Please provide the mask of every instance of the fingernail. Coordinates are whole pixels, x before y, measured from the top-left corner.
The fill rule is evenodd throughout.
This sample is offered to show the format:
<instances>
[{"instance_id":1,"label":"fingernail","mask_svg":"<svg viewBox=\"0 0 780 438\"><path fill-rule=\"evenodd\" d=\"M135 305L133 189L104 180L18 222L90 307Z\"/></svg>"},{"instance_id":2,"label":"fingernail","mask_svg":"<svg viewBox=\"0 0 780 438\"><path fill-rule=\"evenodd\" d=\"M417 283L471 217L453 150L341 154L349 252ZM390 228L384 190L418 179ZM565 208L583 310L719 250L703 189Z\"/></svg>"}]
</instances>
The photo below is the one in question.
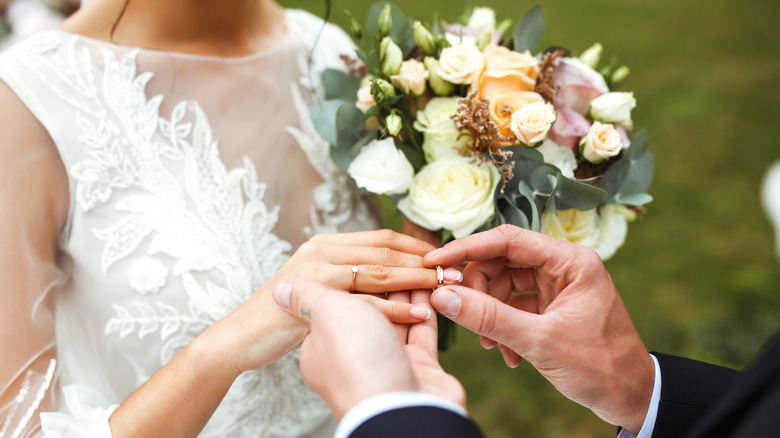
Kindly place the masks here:
<instances>
[{"instance_id":1,"label":"fingernail","mask_svg":"<svg viewBox=\"0 0 780 438\"><path fill-rule=\"evenodd\" d=\"M274 288L272 293L275 300L279 305L285 309L290 310L290 301L292 288L292 284L284 281L280 281Z\"/></svg>"},{"instance_id":2,"label":"fingernail","mask_svg":"<svg viewBox=\"0 0 780 438\"><path fill-rule=\"evenodd\" d=\"M450 318L455 318L458 316L461 306L461 297L453 291L446 289L438 289L435 293L432 303L433 307L444 316Z\"/></svg>"},{"instance_id":3,"label":"fingernail","mask_svg":"<svg viewBox=\"0 0 780 438\"><path fill-rule=\"evenodd\" d=\"M441 252L443 248L438 248L428 253L425 257L432 257L436 255Z\"/></svg>"},{"instance_id":4,"label":"fingernail","mask_svg":"<svg viewBox=\"0 0 780 438\"><path fill-rule=\"evenodd\" d=\"M410 309L410 315L415 318L424 320L428 320L429 319L431 315L431 311L429 309L421 307L415 306Z\"/></svg>"},{"instance_id":5,"label":"fingernail","mask_svg":"<svg viewBox=\"0 0 780 438\"><path fill-rule=\"evenodd\" d=\"M447 281L461 283L463 279L463 273L458 270L453 268L449 268L445 270L444 269L443 275L444 273L444 279Z\"/></svg>"}]
</instances>

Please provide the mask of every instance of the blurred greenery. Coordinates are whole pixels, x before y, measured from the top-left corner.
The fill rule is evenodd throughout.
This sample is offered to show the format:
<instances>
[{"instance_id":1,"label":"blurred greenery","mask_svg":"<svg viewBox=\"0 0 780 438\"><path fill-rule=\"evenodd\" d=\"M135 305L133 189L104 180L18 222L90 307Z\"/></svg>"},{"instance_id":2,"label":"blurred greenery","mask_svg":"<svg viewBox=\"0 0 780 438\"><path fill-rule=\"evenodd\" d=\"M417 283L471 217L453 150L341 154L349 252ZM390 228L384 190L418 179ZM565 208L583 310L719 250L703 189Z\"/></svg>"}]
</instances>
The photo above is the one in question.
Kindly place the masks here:
<instances>
[{"instance_id":1,"label":"blurred greenery","mask_svg":"<svg viewBox=\"0 0 780 438\"><path fill-rule=\"evenodd\" d=\"M760 203L760 184L769 163L780 158L777 135L780 124L780 25L780 2L769 0L746 2L719 0L583 0L541 2L547 30L541 46L563 45L578 54L596 41L605 45L605 56L615 55L632 70L621 90L633 91L639 103L633 115L637 131L645 127L649 133L649 148L656 154L657 170L650 192L654 197L645 217L630 226L627 243L607 265L648 349L695 358L738 368L745 367L780 325L780 263L774 255L772 230ZM489 437L579 437L614 436L615 430L585 409L561 397L530 365L508 370L497 351L482 351L477 338L461 330L456 346L440 358L445 368L465 383L471 413ZM442 19L454 21L467 6L495 7L501 17L517 19L536 3L487 0L481 4L463 0L428 0L420 3L400 0L396 2L408 15L427 21L436 14ZM361 0L333 0L332 21L344 27L347 23L346 9L362 20L372 2ZM284 0L281 4L323 14L324 0Z\"/></svg>"}]
</instances>

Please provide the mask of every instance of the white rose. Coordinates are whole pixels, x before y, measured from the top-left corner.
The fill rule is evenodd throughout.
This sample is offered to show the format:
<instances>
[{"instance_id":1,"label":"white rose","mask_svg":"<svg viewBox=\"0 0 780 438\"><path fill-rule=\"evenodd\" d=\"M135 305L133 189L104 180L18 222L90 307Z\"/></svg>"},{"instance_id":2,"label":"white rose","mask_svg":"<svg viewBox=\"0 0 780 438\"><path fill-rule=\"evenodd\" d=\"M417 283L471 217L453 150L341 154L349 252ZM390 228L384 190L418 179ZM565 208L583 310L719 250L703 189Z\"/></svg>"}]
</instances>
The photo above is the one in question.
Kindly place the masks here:
<instances>
[{"instance_id":1,"label":"white rose","mask_svg":"<svg viewBox=\"0 0 780 438\"><path fill-rule=\"evenodd\" d=\"M461 44L443 49L439 60L438 75L442 78L454 84L466 84L470 85L476 82L479 78L485 67L485 59L483 54L476 46L469 44Z\"/></svg>"},{"instance_id":2,"label":"white rose","mask_svg":"<svg viewBox=\"0 0 780 438\"><path fill-rule=\"evenodd\" d=\"M365 113L369 109L377 104L371 92L371 80L364 80L361 86L357 92L357 96L356 107Z\"/></svg>"},{"instance_id":3,"label":"white rose","mask_svg":"<svg viewBox=\"0 0 780 438\"><path fill-rule=\"evenodd\" d=\"M391 76L391 80L395 86L403 90L405 94L413 94L418 96L424 93L426 88L426 82L430 74L423 63L414 59L402 62L399 74Z\"/></svg>"},{"instance_id":4,"label":"white rose","mask_svg":"<svg viewBox=\"0 0 780 438\"><path fill-rule=\"evenodd\" d=\"M636 100L631 92L610 92L597 97L590 102L590 114L595 120L603 122L620 124L624 123L631 124L631 110L636 107Z\"/></svg>"},{"instance_id":5,"label":"white rose","mask_svg":"<svg viewBox=\"0 0 780 438\"><path fill-rule=\"evenodd\" d=\"M511 128L518 140L527 145L532 146L545 139L555 119L555 112L554 108L551 104L543 102L535 102L523 106L512 114L511 119Z\"/></svg>"},{"instance_id":6,"label":"white rose","mask_svg":"<svg viewBox=\"0 0 780 438\"><path fill-rule=\"evenodd\" d=\"M406 192L411 184L414 174L414 169L403 153L395 146L393 138L389 137L382 140L374 140L362 148L359 154L350 164L347 172L355 181L358 186L376 194L401 194Z\"/></svg>"},{"instance_id":7,"label":"white rose","mask_svg":"<svg viewBox=\"0 0 780 438\"><path fill-rule=\"evenodd\" d=\"M606 260L612 257L625 240L627 232L627 222L635 219L636 215L629 209L621 205L609 204L596 209L581 211L574 209L558 211L557 215L546 211L542 214L541 223L541 233L560 239L583 245L593 249L598 253L602 260Z\"/></svg>"},{"instance_id":8,"label":"white rose","mask_svg":"<svg viewBox=\"0 0 780 438\"><path fill-rule=\"evenodd\" d=\"M415 223L432 231L443 229L451 230L455 238L463 237L472 233L494 215L494 193L498 183L501 178L496 168L486 164L473 164L470 158L460 157L446 157L427 165L415 176L409 194L398 203L399 210Z\"/></svg>"},{"instance_id":9,"label":"white rose","mask_svg":"<svg viewBox=\"0 0 780 438\"><path fill-rule=\"evenodd\" d=\"M589 162L598 163L615 156L619 154L623 148L621 136L612 124L602 124L599 122L594 122L587 133L582 139L580 143L580 149L582 154Z\"/></svg>"},{"instance_id":10,"label":"white rose","mask_svg":"<svg viewBox=\"0 0 780 438\"><path fill-rule=\"evenodd\" d=\"M422 111L418 112L417 119L414 123L414 128L423 134L424 139L422 147L427 161L431 162L445 156L459 155L459 150L463 149L469 142L469 136L464 135L459 138L460 134L455 125L454 120L450 117L456 112L458 105L458 98L437 97L431 99Z\"/></svg>"},{"instance_id":11,"label":"white rose","mask_svg":"<svg viewBox=\"0 0 780 438\"><path fill-rule=\"evenodd\" d=\"M496 27L496 13L492 8L484 7L476 7L467 22L467 27L479 29L485 31L493 31Z\"/></svg>"},{"instance_id":12,"label":"white rose","mask_svg":"<svg viewBox=\"0 0 780 438\"><path fill-rule=\"evenodd\" d=\"M557 167L565 177L572 178L574 177L574 171L577 166L575 155L571 148L567 147L561 146L549 139L547 139L536 149L543 154L544 161Z\"/></svg>"}]
</instances>

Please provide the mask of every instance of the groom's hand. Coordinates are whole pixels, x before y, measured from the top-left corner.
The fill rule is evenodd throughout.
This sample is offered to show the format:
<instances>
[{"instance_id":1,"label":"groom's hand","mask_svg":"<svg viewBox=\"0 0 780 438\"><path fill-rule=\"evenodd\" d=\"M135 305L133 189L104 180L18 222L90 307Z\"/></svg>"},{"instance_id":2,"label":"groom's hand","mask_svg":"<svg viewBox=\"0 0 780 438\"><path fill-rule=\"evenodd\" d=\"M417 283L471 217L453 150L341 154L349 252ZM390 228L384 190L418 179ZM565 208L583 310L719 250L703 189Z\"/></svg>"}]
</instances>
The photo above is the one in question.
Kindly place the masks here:
<instances>
[{"instance_id":1,"label":"groom's hand","mask_svg":"<svg viewBox=\"0 0 780 438\"><path fill-rule=\"evenodd\" d=\"M509 366L517 366L524 357L565 396L591 409L604 420L637 433L641 427L650 401L654 379L654 364L641 341L609 275L597 254L588 248L512 226L502 226L495 229L456 240L427 255L424 260L426 266L453 266L470 261L464 273L464 286L444 286L435 291L432 298L434 308L447 317L481 335L483 346L490 348L497 344Z\"/></svg>"},{"instance_id":2,"label":"groom's hand","mask_svg":"<svg viewBox=\"0 0 780 438\"><path fill-rule=\"evenodd\" d=\"M386 317L370 305L355 296L329 289L318 283L306 280L287 280L279 283L272 292L279 305L310 325L310 330L301 347L300 365L302 373L309 384L328 404L339 419L360 402L376 395L397 391L427 392L464 405L464 392L458 381L440 368L436 355L436 319L432 314L426 321L410 326L407 346L403 343ZM411 291L412 305L430 310L430 291Z\"/></svg>"}]
</instances>

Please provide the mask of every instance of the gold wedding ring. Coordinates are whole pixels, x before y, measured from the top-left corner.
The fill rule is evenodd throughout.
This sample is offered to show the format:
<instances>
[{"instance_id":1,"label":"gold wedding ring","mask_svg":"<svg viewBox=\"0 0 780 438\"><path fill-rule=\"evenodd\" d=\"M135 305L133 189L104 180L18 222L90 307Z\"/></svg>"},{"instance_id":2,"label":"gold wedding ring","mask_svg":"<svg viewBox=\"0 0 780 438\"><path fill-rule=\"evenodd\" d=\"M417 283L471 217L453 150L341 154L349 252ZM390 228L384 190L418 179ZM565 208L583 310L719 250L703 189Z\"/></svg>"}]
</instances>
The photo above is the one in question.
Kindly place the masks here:
<instances>
[{"instance_id":1,"label":"gold wedding ring","mask_svg":"<svg viewBox=\"0 0 780 438\"><path fill-rule=\"evenodd\" d=\"M437 288L442 286L444 282L444 274L443 269L440 265L436 265L437 279Z\"/></svg>"},{"instance_id":2,"label":"gold wedding ring","mask_svg":"<svg viewBox=\"0 0 780 438\"><path fill-rule=\"evenodd\" d=\"M359 269L358 265L352 265L351 269L352 275L352 279L351 284L349 290L350 294L355 292L356 279Z\"/></svg>"}]
</instances>

